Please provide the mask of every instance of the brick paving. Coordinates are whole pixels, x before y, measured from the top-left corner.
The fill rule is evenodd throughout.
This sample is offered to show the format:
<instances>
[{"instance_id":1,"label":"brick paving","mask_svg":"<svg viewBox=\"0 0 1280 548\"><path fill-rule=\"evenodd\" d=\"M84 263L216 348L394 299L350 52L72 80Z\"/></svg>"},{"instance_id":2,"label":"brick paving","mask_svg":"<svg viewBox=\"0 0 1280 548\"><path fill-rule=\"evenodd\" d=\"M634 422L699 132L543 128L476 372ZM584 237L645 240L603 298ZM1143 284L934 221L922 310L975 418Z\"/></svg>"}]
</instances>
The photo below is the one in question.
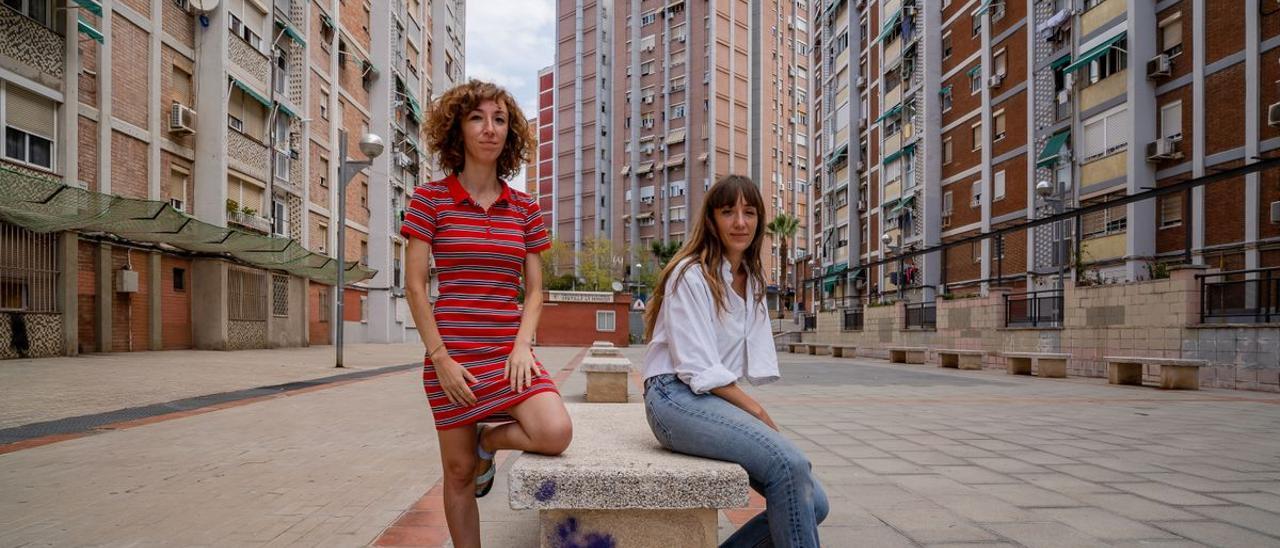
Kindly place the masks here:
<instances>
[{"instance_id":1,"label":"brick paving","mask_svg":"<svg viewBox=\"0 0 1280 548\"><path fill-rule=\"evenodd\" d=\"M832 511L821 532L826 546L1259 546L1280 544L1280 395L1234 391L1165 392L1149 387L1111 387L1101 380L1010 377L998 372L940 370L928 365L890 365L881 360L781 354L784 381L751 389L789 436L807 451L831 499ZM434 433L415 372L404 372L233 405L204 413L180 416L0 454L0 546L47 545L448 545L438 504L439 462ZM0 364L0 417L46 419L333 374L316 355L291 356L296 350L262 354L218 353L225 364L198 363L199 355L141 368L122 359L49 368L50 360L28 361L16 374L11 362ZM486 546L536 546L537 514L508 509L505 473L516 456L505 454L493 492L480 502ZM552 373L563 372L562 391L570 401L581 401L585 378L569 369L581 349L539 349L539 355ZM393 365L418 356L421 347L406 345L380 361L371 357L362 367ZM734 509L721 513L722 539L755 511ZM70 401L44 392L61 385L68 394L89 394L88 402ZM290 375L268 364L258 376L252 363L295 363ZM135 355L153 361L179 353ZM624 351L637 364L642 348ZM90 370L96 383L83 381Z\"/></svg>"}]
</instances>

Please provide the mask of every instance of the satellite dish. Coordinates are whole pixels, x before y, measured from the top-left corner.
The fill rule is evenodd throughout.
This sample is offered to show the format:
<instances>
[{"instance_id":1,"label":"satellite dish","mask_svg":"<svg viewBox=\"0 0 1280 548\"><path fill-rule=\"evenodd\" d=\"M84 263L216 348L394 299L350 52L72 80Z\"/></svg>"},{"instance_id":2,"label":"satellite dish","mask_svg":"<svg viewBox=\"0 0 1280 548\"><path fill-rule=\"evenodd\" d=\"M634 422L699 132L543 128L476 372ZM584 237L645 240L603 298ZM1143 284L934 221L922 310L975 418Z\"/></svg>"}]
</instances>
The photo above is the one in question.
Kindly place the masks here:
<instances>
[{"instance_id":1,"label":"satellite dish","mask_svg":"<svg viewBox=\"0 0 1280 548\"><path fill-rule=\"evenodd\" d=\"M193 10L198 13L207 13L213 11L218 6L219 0L189 0L189 4L192 9Z\"/></svg>"},{"instance_id":2,"label":"satellite dish","mask_svg":"<svg viewBox=\"0 0 1280 548\"><path fill-rule=\"evenodd\" d=\"M614 292L620 292L623 290L623 286L620 282L616 281L614 281L611 286Z\"/></svg>"}]
</instances>

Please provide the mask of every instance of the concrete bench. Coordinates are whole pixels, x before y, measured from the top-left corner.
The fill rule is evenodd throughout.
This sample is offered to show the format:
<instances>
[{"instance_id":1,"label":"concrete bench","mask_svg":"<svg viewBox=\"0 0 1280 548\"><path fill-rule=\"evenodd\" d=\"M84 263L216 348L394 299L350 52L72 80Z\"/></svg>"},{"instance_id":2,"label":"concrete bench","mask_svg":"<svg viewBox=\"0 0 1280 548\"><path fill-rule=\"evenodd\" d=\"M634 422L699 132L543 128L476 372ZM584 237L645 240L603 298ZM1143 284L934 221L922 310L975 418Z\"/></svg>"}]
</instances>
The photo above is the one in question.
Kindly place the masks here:
<instances>
[{"instance_id":1,"label":"concrete bench","mask_svg":"<svg viewBox=\"0 0 1280 548\"><path fill-rule=\"evenodd\" d=\"M978 370L982 369L982 359L985 352L978 350L950 349L938 349L934 351L938 358L939 362L939 367L946 368L956 368L964 370Z\"/></svg>"},{"instance_id":2,"label":"concrete bench","mask_svg":"<svg viewBox=\"0 0 1280 548\"><path fill-rule=\"evenodd\" d=\"M927 348L921 347L917 347L896 346L894 347L889 347L890 363L920 364L924 364L926 361Z\"/></svg>"},{"instance_id":3,"label":"concrete bench","mask_svg":"<svg viewBox=\"0 0 1280 548\"><path fill-rule=\"evenodd\" d=\"M1049 378L1066 378L1066 364L1071 355L1067 353L1026 352L1003 352L999 354L1007 359L1007 373L1013 375L1031 375L1034 368L1038 376Z\"/></svg>"},{"instance_id":4,"label":"concrete bench","mask_svg":"<svg viewBox=\"0 0 1280 548\"><path fill-rule=\"evenodd\" d=\"M587 357L622 357L621 350L615 347L600 347L594 346L587 349Z\"/></svg>"},{"instance_id":5,"label":"concrete bench","mask_svg":"<svg viewBox=\"0 0 1280 548\"><path fill-rule=\"evenodd\" d=\"M1142 385L1143 365L1158 365L1160 369L1160 388L1195 390L1199 390L1199 368L1210 364L1207 360L1190 359L1156 358L1116 356L1103 357L1107 364L1109 384L1134 385Z\"/></svg>"},{"instance_id":6,"label":"concrete bench","mask_svg":"<svg viewBox=\"0 0 1280 548\"><path fill-rule=\"evenodd\" d=\"M809 343L787 343L788 347L788 351L791 353L809 353Z\"/></svg>"},{"instance_id":7,"label":"concrete bench","mask_svg":"<svg viewBox=\"0 0 1280 548\"><path fill-rule=\"evenodd\" d=\"M857 345L851 345L833 344L828 346L833 357L844 357L851 358L855 357Z\"/></svg>"},{"instance_id":8,"label":"concrete bench","mask_svg":"<svg viewBox=\"0 0 1280 548\"><path fill-rule=\"evenodd\" d=\"M608 341L598 340L592 342L592 347L604 347L611 348L615 347L614 343Z\"/></svg>"},{"instance_id":9,"label":"concrete bench","mask_svg":"<svg viewBox=\"0 0 1280 548\"><path fill-rule=\"evenodd\" d=\"M718 509L743 507L748 501L749 485L747 473L737 464L677 454L661 448L649 429L642 405L568 404L574 427L574 441L562 455L554 457L523 453L509 469L509 504L514 510L538 509L542 547L585 546L649 546L703 548L718 545Z\"/></svg>"},{"instance_id":10,"label":"concrete bench","mask_svg":"<svg viewBox=\"0 0 1280 548\"><path fill-rule=\"evenodd\" d=\"M587 376L586 401L596 403L626 403L628 399L628 378L631 368L631 362L625 358L617 357L586 357L580 366Z\"/></svg>"}]
</instances>

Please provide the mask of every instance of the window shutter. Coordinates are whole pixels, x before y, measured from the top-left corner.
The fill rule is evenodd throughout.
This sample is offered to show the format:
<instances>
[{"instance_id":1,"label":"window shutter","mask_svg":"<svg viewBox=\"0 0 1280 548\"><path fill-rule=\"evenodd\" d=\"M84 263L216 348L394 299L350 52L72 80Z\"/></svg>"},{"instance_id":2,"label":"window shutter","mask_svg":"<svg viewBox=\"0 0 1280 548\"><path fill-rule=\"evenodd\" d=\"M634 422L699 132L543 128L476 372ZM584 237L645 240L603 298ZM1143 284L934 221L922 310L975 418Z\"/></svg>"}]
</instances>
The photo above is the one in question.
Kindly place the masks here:
<instances>
[{"instance_id":1,"label":"window shutter","mask_svg":"<svg viewBox=\"0 0 1280 548\"><path fill-rule=\"evenodd\" d=\"M7 92L6 99L6 124L11 126L52 140L55 134L56 122L56 106L54 102L11 84L7 84L5 88Z\"/></svg>"}]
</instances>

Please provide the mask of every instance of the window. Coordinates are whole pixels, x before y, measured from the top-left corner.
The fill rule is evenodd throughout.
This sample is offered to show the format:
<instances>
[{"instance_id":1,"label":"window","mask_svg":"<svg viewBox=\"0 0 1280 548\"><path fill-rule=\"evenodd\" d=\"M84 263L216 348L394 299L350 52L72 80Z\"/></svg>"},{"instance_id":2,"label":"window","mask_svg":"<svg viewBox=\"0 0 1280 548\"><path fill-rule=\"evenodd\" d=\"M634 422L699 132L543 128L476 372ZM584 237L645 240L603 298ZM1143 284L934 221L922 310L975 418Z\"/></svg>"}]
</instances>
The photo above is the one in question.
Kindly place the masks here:
<instances>
[{"instance_id":1,"label":"window","mask_svg":"<svg viewBox=\"0 0 1280 548\"><path fill-rule=\"evenodd\" d=\"M596 330L599 332L613 332L616 328L616 315L615 311L607 310L598 310L596 313Z\"/></svg>"},{"instance_id":2,"label":"window","mask_svg":"<svg viewBox=\"0 0 1280 548\"><path fill-rule=\"evenodd\" d=\"M1096 59L1090 62L1089 69L1089 79L1088 83L1092 84L1102 80L1127 68L1127 53L1123 43L1118 43L1110 47L1106 52Z\"/></svg>"},{"instance_id":3,"label":"window","mask_svg":"<svg viewBox=\"0 0 1280 548\"><path fill-rule=\"evenodd\" d=\"M1160 110L1160 136L1165 139L1182 140L1182 104L1180 100L1172 103L1162 106Z\"/></svg>"},{"instance_id":4,"label":"window","mask_svg":"<svg viewBox=\"0 0 1280 548\"><path fill-rule=\"evenodd\" d=\"M655 65L654 61L648 61L641 64L641 75L648 75L653 73Z\"/></svg>"},{"instance_id":5,"label":"window","mask_svg":"<svg viewBox=\"0 0 1280 548\"><path fill-rule=\"evenodd\" d=\"M682 222L686 220L686 206L675 206L670 208L669 213L669 220L673 222Z\"/></svg>"},{"instance_id":6,"label":"window","mask_svg":"<svg viewBox=\"0 0 1280 548\"><path fill-rule=\"evenodd\" d=\"M976 38L981 34L982 28L982 18L979 16L971 16L972 26L972 32L971 36Z\"/></svg>"},{"instance_id":7,"label":"window","mask_svg":"<svg viewBox=\"0 0 1280 548\"><path fill-rule=\"evenodd\" d=\"M1085 162L1118 152L1127 148L1129 118L1127 108L1122 108L1096 117L1084 123L1084 139L1082 159Z\"/></svg>"},{"instance_id":8,"label":"window","mask_svg":"<svg viewBox=\"0 0 1280 548\"><path fill-rule=\"evenodd\" d=\"M360 242L360 265L368 265L369 254L368 243L367 239Z\"/></svg>"},{"instance_id":9,"label":"window","mask_svg":"<svg viewBox=\"0 0 1280 548\"><path fill-rule=\"evenodd\" d=\"M1006 137L1006 131L1005 114L1003 110L993 113L993 142L1001 140Z\"/></svg>"},{"instance_id":10,"label":"window","mask_svg":"<svg viewBox=\"0 0 1280 548\"><path fill-rule=\"evenodd\" d=\"M285 203L279 200L272 200L272 234L279 236L287 236L289 223L288 214L288 209Z\"/></svg>"},{"instance_id":11,"label":"window","mask_svg":"<svg viewBox=\"0 0 1280 548\"><path fill-rule=\"evenodd\" d=\"M993 200L1001 200L1005 197L1006 175L1006 171L1002 170L994 173L993 176L993 195L992 193Z\"/></svg>"},{"instance_id":12,"label":"window","mask_svg":"<svg viewBox=\"0 0 1280 548\"><path fill-rule=\"evenodd\" d=\"M655 10L642 15L641 20L641 25L646 26L653 23L657 21L658 14Z\"/></svg>"},{"instance_id":13,"label":"window","mask_svg":"<svg viewBox=\"0 0 1280 548\"><path fill-rule=\"evenodd\" d=\"M181 268L172 268L172 288L174 292L185 292L185 269Z\"/></svg>"},{"instance_id":14,"label":"window","mask_svg":"<svg viewBox=\"0 0 1280 548\"><path fill-rule=\"evenodd\" d=\"M50 7L53 3L46 0L4 0L5 5L47 27L51 27Z\"/></svg>"},{"instance_id":15,"label":"window","mask_svg":"<svg viewBox=\"0 0 1280 548\"><path fill-rule=\"evenodd\" d=\"M272 288L273 316L278 317L287 317L289 313L289 291L288 277L284 275L272 275Z\"/></svg>"},{"instance_id":16,"label":"window","mask_svg":"<svg viewBox=\"0 0 1280 548\"><path fill-rule=\"evenodd\" d=\"M993 74L1003 77L1007 74L1007 58L1006 49L1001 49L994 54L993 57L994 69Z\"/></svg>"},{"instance_id":17,"label":"window","mask_svg":"<svg viewBox=\"0 0 1280 548\"><path fill-rule=\"evenodd\" d=\"M953 48L951 33L952 32L948 31L941 37L942 59L944 61L950 58L952 54Z\"/></svg>"},{"instance_id":18,"label":"window","mask_svg":"<svg viewBox=\"0 0 1280 548\"><path fill-rule=\"evenodd\" d=\"M882 178L886 184L891 184L901 180L903 162L899 161L894 161L884 166Z\"/></svg>"},{"instance_id":19,"label":"window","mask_svg":"<svg viewBox=\"0 0 1280 548\"><path fill-rule=\"evenodd\" d=\"M329 236L328 225L323 223L318 223L316 231L319 241L319 245L314 247L322 253L326 253L329 247Z\"/></svg>"},{"instance_id":20,"label":"window","mask_svg":"<svg viewBox=\"0 0 1280 548\"><path fill-rule=\"evenodd\" d=\"M971 126L972 142L972 150L975 151L982 149L982 124L979 122Z\"/></svg>"},{"instance_id":21,"label":"window","mask_svg":"<svg viewBox=\"0 0 1280 548\"><path fill-rule=\"evenodd\" d=\"M973 181L971 184L971 197L970 204L971 208L978 208L981 204L981 181Z\"/></svg>"},{"instance_id":22,"label":"window","mask_svg":"<svg viewBox=\"0 0 1280 548\"><path fill-rule=\"evenodd\" d=\"M941 106L942 112L948 112L952 109L953 103L953 94L951 86L947 86L940 92L941 100Z\"/></svg>"},{"instance_id":23,"label":"window","mask_svg":"<svg viewBox=\"0 0 1280 548\"><path fill-rule=\"evenodd\" d=\"M681 119L685 117L686 113L686 109L684 103L681 104L673 105L670 117L670 119Z\"/></svg>"},{"instance_id":24,"label":"window","mask_svg":"<svg viewBox=\"0 0 1280 548\"><path fill-rule=\"evenodd\" d=\"M1159 223L1160 228L1166 228L1180 226L1182 219L1182 195L1178 194L1160 196L1159 209L1160 216Z\"/></svg>"},{"instance_id":25,"label":"window","mask_svg":"<svg viewBox=\"0 0 1280 548\"><path fill-rule=\"evenodd\" d=\"M1121 205L1100 210L1083 216L1081 221L1082 227L1082 239L1094 238L1123 233L1127 228L1127 215L1126 206Z\"/></svg>"},{"instance_id":26,"label":"window","mask_svg":"<svg viewBox=\"0 0 1280 548\"><path fill-rule=\"evenodd\" d=\"M319 323L328 323L330 314L331 302L330 291L328 287L320 286L317 292Z\"/></svg>"},{"instance_id":27,"label":"window","mask_svg":"<svg viewBox=\"0 0 1280 548\"><path fill-rule=\"evenodd\" d=\"M942 211L941 214L945 217L949 217L953 211L953 191L946 191L943 195Z\"/></svg>"},{"instance_id":28,"label":"window","mask_svg":"<svg viewBox=\"0 0 1280 548\"><path fill-rule=\"evenodd\" d=\"M981 79L982 75L981 64L968 71L971 87L971 94L976 94L980 92L982 88L982 84Z\"/></svg>"},{"instance_id":29,"label":"window","mask_svg":"<svg viewBox=\"0 0 1280 548\"><path fill-rule=\"evenodd\" d=\"M650 34L641 38L640 43L641 51L650 51L656 48L656 35Z\"/></svg>"},{"instance_id":30,"label":"window","mask_svg":"<svg viewBox=\"0 0 1280 548\"><path fill-rule=\"evenodd\" d=\"M52 171L54 166L56 119L57 108L54 102L11 84L5 83L3 88L5 133L5 143L4 156L16 162Z\"/></svg>"},{"instance_id":31,"label":"window","mask_svg":"<svg viewBox=\"0 0 1280 548\"><path fill-rule=\"evenodd\" d=\"M320 92L320 99L319 103L320 109L320 117L325 120L329 120L329 113L328 109L329 99L329 95L328 91L322 89Z\"/></svg>"},{"instance_id":32,"label":"window","mask_svg":"<svg viewBox=\"0 0 1280 548\"><path fill-rule=\"evenodd\" d=\"M319 158L319 183L322 188L328 188L329 161L324 158Z\"/></svg>"},{"instance_id":33,"label":"window","mask_svg":"<svg viewBox=\"0 0 1280 548\"><path fill-rule=\"evenodd\" d=\"M1182 28L1181 15L1180 12L1162 21L1159 25L1159 33L1160 41L1158 45L1160 51L1172 58L1181 54L1183 50L1182 39Z\"/></svg>"},{"instance_id":34,"label":"window","mask_svg":"<svg viewBox=\"0 0 1280 548\"><path fill-rule=\"evenodd\" d=\"M231 268L228 272L228 319L242 321L266 321L266 313L265 276L258 273Z\"/></svg>"},{"instance_id":35,"label":"window","mask_svg":"<svg viewBox=\"0 0 1280 548\"><path fill-rule=\"evenodd\" d=\"M982 259L982 240L972 242L971 247L971 255L973 263L980 263Z\"/></svg>"},{"instance_id":36,"label":"window","mask_svg":"<svg viewBox=\"0 0 1280 548\"><path fill-rule=\"evenodd\" d=\"M942 145L942 161L944 165L950 164L953 160L953 140L950 136L943 138Z\"/></svg>"}]
</instances>

